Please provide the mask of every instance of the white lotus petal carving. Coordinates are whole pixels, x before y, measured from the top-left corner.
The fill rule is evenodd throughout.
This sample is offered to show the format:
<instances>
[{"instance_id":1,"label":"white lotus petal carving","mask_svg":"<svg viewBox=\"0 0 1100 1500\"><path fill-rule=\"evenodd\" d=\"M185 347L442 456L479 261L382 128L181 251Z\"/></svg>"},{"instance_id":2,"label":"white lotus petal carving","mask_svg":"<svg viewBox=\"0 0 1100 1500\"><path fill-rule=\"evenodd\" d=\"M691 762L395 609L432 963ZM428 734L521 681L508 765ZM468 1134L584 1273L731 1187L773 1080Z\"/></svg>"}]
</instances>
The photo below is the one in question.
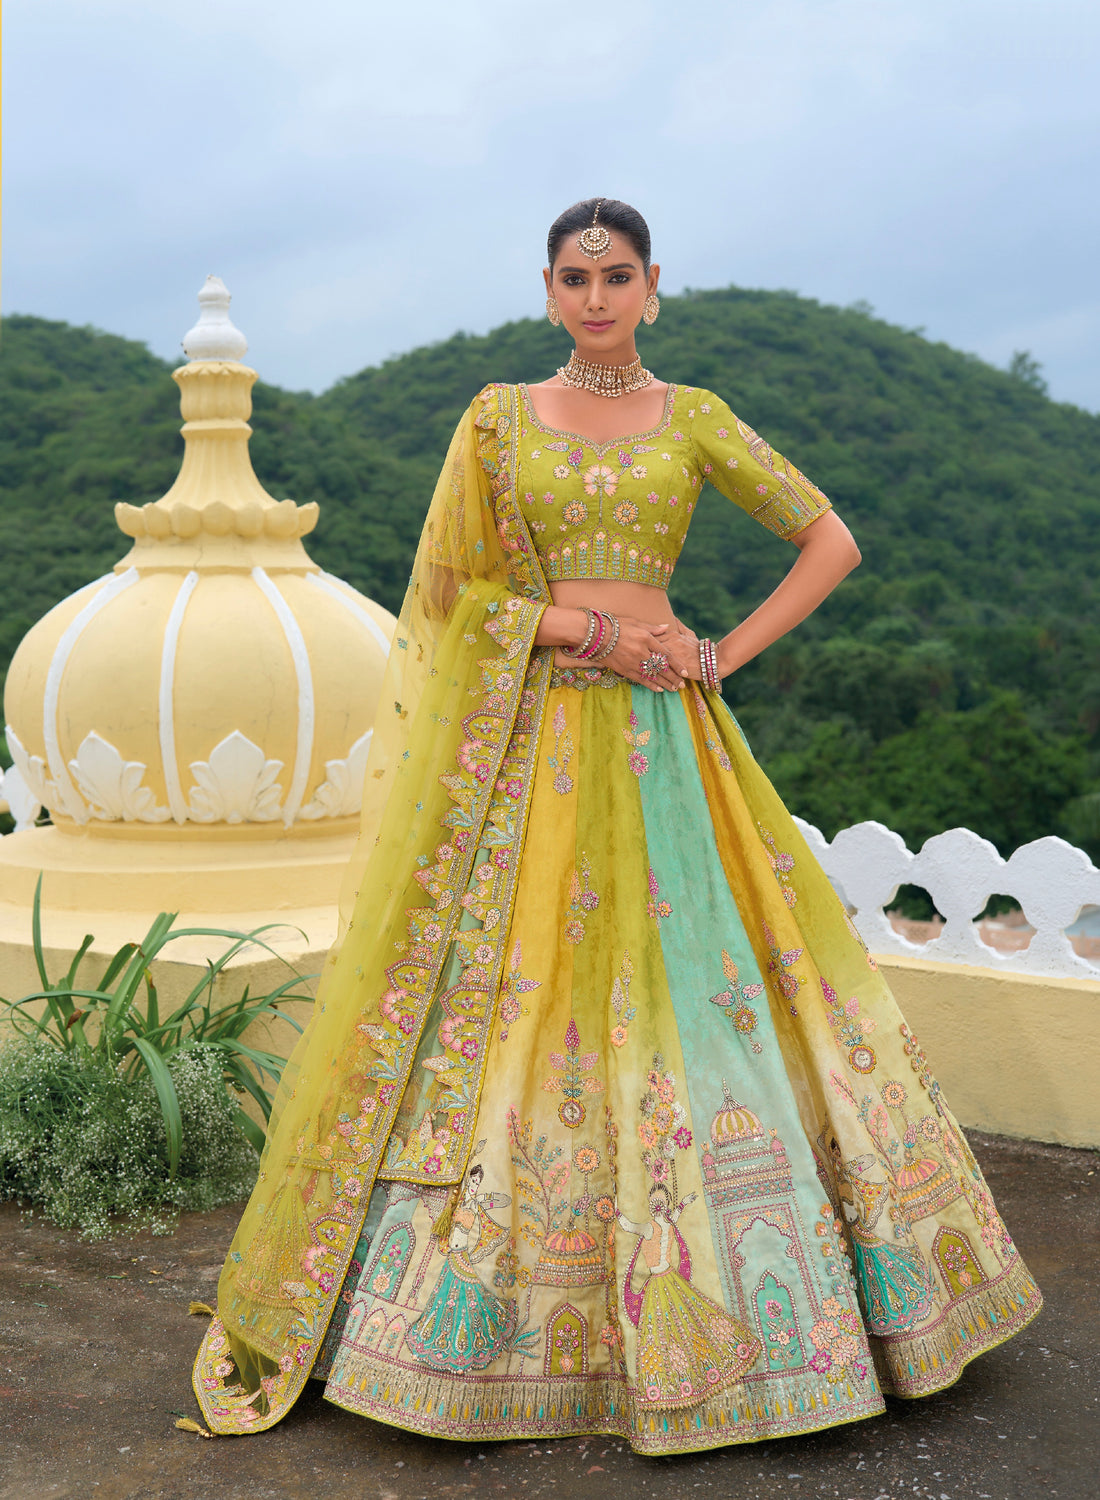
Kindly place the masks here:
<instances>
[{"instance_id":1,"label":"white lotus petal carving","mask_svg":"<svg viewBox=\"0 0 1100 1500\"><path fill-rule=\"evenodd\" d=\"M17 833L33 827L43 805L38 797L31 791L18 767L14 765L0 775L0 793L7 802Z\"/></svg>"},{"instance_id":2,"label":"white lotus petal carving","mask_svg":"<svg viewBox=\"0 0 1100 1500\"><path fill-rule=\"evenodd\" d=\"M275 779L283 767L283 761L266 759L263 750L238 731L233 731L214 748L207 762L191 762L190 769L197 783L189 792L188 811L190 818L197 822L223 821L234 824L244 821L272 821L279 816L282 787Z\"/></svg>"},{"instance_id":3,"label":"white lotus petal carving","mask_svg":"<svg viewBox=\"0 0 1100 1500\"><path fill-rule=\"evenodd\" d=\"M11 726L7 726L5 732L7 745L15 766L20 772L23 782L41 805L49 807L64 807L63 800L54 781L46 775L46 763L43 757L29 755Z\"/></svg>"},{"instance_id":4,"label":"white lotus petal carving","mask_svg":"<svg viewBox=\"0 0 1100 1500\"><path fill-rule=\"evenodd\" d=\"M107 821L162 822L170 816L170 809L157 805L153 791L142 784L147 770L146 764L139 761L125 761L114 745L92 731L87 734L78 749L76 757L68 763L75 784L89 806L93 817Z\"/></svg>"},{"instance_id":5,"label":"white lotus petal carving","mask_svg":"<svg viewBox=\"0 0 1100 1500\"><path fill-rule=\"evenodd\" d=\"M357 813L361 808L363 787L372 732L369 728L351 747L346 758L327 760L326 765L326 779L318 785L311 800L300 809L299 817L312 820L327 817L339 817Z\"/></svg>"}]
</instances>

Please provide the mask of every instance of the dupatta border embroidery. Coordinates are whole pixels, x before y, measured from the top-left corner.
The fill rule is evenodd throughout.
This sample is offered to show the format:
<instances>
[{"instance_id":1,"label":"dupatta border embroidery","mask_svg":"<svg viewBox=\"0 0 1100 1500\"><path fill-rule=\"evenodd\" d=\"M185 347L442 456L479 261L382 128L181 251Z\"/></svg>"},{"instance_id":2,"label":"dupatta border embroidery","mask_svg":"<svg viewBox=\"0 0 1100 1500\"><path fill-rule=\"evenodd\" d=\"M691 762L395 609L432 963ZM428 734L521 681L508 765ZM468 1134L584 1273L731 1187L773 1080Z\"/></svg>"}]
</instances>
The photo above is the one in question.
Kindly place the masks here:
<instances>
[{"instance_id":1,"label":"dupatta border embroidery","mask_svg":"<svg viewBox=\"0 0 1100 1500\"><path fill-rule=\"evenodd\" d=\"M456 893L466 890L502 767L512 743L525 692L534 691L532 722L540 726L553 654L545 651L531 661L535 631L550 595L525 523L513 501L513 480L518 441L514 387L494 385L480 393L481 410L474 418L479 462L490 484L492 513L509 572L526 597L508 598L502 617L484 625L504 654L480 661L482 681L495 712L488 714L485 703L468 718L479 718L488 771L483 781L456 765L440 778L456 805L443 821L451 827L460 808L469 820L470 837L461 851L446 836L436 849L436 865L420 875L448 872L433 908L410 909L410 922L426 914L440 918L438 936L415 968L399 960L385 970L394 988L371 1008L381 1020L359 1022L340 1059L345 1079L343 1121L324 1143L298 1141L298 1173L285 1190L301 1193L298 1179L303 1173L327 1174L335 1184L328 1205L310 1223L309 1281L288 1282L279 1287L285 1304L299 1313L278 1345L254 1325L246 1342L276 1363L277 1373L262 1377L256 1391L244 1391L232 1360L227 1329L220 1315L212 1317L195 1362L192 1387L208 1424L220 1434L239 1434L266 1430L282 1419L302 1391L318 1354L364 1222L383 1144L389 1139L462 909ZM376 1055L370 1074L377 1090L355 1102L365 1076L352 1086L352 1056L368 1047ZM502 911L495 942L497 990L507 921ZM411 1026L392 1019L397 991L401 1002L410 1001ZM462 1171L477 1110L473 1108L463 1143ZM532 759L525 777L524 820L529 805ZM495 991L486 1009L489 1025L495 1016ZM507 899L515 899L515 859ZM522 848L524 827L517 822L517 850ZM495 741L484 736L489 723L497 728ZM262 1237L262 1228L249 1244L250 1252ZM247 1273L242 1259L238 1278Z\"/></svg>"},{"instance_id":2,"label":"dupatta border embroidery","mask_svg":"<svg viewBox=\"0 0 1100 1500\"><path fill-rule=\"evenodd\" d=\"M433 895L462 890L461 907L481 920L476 926L452 931L441 962L432 968L436 979L428 1004L438 996L449 1019L470 1028L429 1061L437 1079L436 1100L422 1112L422 1119L449 1111L449 1122L432 1136L433 1144L443 1139L442 1153L407 1161L411 1138L400 1157L379 1166L383 1179L427 1186L453 1185L462 1180L471 1153L490 1037L496 1019L509 930L534 782L535 758L542 728L553 652L539 650L530 655L517 699L504 714L512 726L491 781L494 791L479 829L470 825L462 871L451 874L452 855L422 873L422 882ZM482 465L493 480L496 530L508 557L509 571L526 593L550 600L525 520L514 503L514 476L518 451L514 387L495 387L476 422L486 437L480 452ZM497 867L488 890L471 885L472 864L480 843L509 853L506 870ZM508 663L529 645L533 631L514 628L507 613L484 626L507 650ZM456 828L464 821L462 803L469 781L451 772L440 778L459 804L446 819ZM438 987L452 950L459 953L463 971L458 982L440 994ZM489 701L462 721L471 736L483 737ZM400 963L391 970L395 984L399 979ZM503 698L498 675L494 697ZM437 853L454 847L448 840Z\"/></svg>"}]
</instances>

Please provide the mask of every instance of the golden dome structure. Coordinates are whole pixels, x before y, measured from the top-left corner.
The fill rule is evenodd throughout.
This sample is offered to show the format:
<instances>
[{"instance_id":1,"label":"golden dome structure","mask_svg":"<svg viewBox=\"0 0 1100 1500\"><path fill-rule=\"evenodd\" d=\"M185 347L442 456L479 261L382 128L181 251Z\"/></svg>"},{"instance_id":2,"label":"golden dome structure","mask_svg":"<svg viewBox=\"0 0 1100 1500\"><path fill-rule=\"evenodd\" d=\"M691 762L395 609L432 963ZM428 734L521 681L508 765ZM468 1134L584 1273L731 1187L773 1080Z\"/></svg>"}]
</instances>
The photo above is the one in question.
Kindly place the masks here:
<instances>
[{"instance_id":1,"label":"golden dome structure","mask_svg":"<svg viewBox=\"0 0 1100 1500\"><path fill-rule=\"evenodd\" d=\"M133 545L111 571L58 604L28 632L11 662L4 701L7 743L14 765L5 777L5 794L20 799L22 830L0 839L0 943L29 932L27 914L40 871L47 921L69 914L80 933L126 926L125 938L140 938L144 919L160 910L177 910L217 926L314 917L315 947L332 939L340 878L356 834L367 749L394 621L387 611L311 561L301 541L316 525L319 506L270 497L255 476L249 455L251 388L258 375L241 361L248 346L228 316L229 292L216 276L199 293L200 319L183 341L189 362L172 372L180 390L185 452L177 480L162 498L143 506L116 505L116 520ZM49 809L50 826L28 826L35 803Z\"/></svg>"},{"instance_id":2,"label":"golden dome structure","mask_svg":"<svg viewBox=\"0 0 1100 1500\"><path fill-rule=\"evenodd\" d=\"M723 1079L723 1103L713 1119L710 1134L716 1147L721 1148L736 1142L763 1138L765 1134L764 1128L758 1116L746 1106L736 1102L727 1085Z\"/></svg>"}]
</instances>

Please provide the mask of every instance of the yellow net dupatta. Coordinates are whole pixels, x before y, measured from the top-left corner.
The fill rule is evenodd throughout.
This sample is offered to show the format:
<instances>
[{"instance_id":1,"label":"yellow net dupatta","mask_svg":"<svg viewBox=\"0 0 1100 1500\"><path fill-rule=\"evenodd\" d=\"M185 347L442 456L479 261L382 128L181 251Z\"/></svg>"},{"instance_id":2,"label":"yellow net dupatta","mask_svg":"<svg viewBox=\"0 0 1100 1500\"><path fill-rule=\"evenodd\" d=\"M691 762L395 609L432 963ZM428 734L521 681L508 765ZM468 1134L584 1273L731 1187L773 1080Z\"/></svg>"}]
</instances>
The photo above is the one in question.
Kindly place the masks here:
<instances>
[{"instance_id":1,"label":"yellow net dupatta","mask_svg":"<svg viewBox=\"0 0 1100 1500\"><path fill-rule=\"evenodd\" d=\"M194 1387L207 1423L217 1433L268 1429L290 1409L312 1369L360 1234L370 1193L386 1150L385 1176L439 1185L460 1182L469 1154L488 1036L494 1016L553 652L532 647L549 592L514 495L517 422L514 387L490 386L474 400L456 431L427 516L385 675L367 767L361 831L341 900L341 937L326 961L312 1018L287 1065L275 1102L256 1185L233 1240L219 1283L218 1305L195 1363ZM432 1088L432 1118L448 1117L434 1137L390 1138L430 1011L437 1020L446 1017L431 1048L430 1079L411 1078L412 1089Z\"/></svg>"}]
</instances>

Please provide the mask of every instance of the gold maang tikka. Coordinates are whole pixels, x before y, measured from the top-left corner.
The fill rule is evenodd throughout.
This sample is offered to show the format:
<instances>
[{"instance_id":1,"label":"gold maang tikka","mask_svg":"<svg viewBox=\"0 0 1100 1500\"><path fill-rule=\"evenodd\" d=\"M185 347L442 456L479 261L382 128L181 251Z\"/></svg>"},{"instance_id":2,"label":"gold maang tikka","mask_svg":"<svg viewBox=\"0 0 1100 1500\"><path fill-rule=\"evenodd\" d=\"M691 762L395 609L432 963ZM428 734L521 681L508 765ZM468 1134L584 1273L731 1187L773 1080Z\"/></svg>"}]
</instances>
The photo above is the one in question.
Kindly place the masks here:
<instances>
[{"instance_id":1,"label":"gold maang tikka","mask_svg":"<svg viewBox=\"0 0 1100 1500\"><path fill-rule=\"evenodd\" d=\"M587 258L598 260L608 253L611 246L611 237L609 231L603 226L597 223L600 206L604 200L602 198L597 201L591 225L582 231L577 241L578 247Z\"/></svg>"}]
</instances>

